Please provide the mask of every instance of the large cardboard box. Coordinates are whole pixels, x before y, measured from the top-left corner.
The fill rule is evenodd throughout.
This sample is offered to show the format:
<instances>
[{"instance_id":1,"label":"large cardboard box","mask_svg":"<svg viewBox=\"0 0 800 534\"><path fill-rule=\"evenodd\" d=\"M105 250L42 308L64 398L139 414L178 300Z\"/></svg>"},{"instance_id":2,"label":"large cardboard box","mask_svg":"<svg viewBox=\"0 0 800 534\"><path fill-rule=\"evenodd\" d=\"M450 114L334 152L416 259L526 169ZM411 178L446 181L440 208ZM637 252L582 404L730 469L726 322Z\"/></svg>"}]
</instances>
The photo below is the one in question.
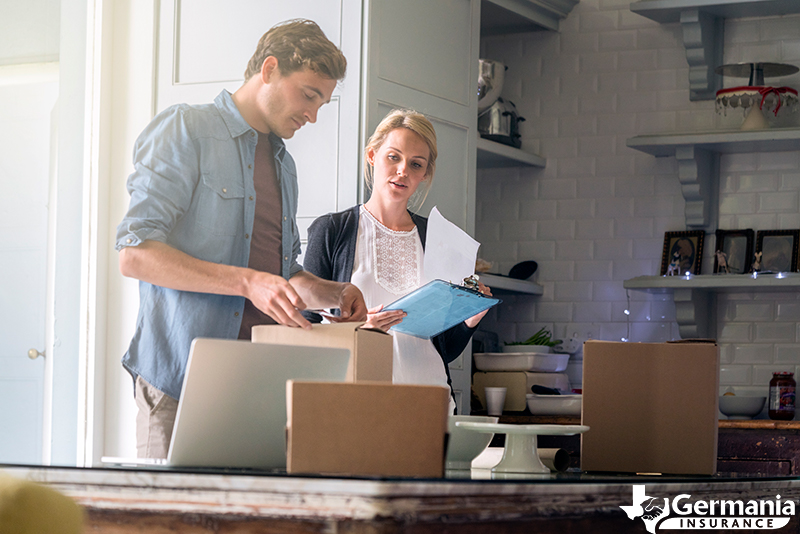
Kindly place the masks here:
<instances>
[{"instance_id":1,"label":"large cardboard box","mask_svg":"<svg viewBox=\"0 0 800 534\"><path fill-rule=\"evenodd\" d=\"M443 476L448 422L449 388L436 386L396 385L380 383L338 383L289 380L287 384L287 473L439 478Z\"/></svg>"},{"instance_id":2,"label":"large cardboard box","mask_svg":"<svg viewBox=\"0 0 800 534\"><path fill-rule=\"evenodd\" d=\"M330 324L314 324L310 330L279 325L263 325L252 327L252 342L306 346L313 346L350 349L351 354L346 380L350 382L365 381L379 381L392 382L393 343L391 335L379 330L364 328L363 323L349 322Z\"/></svg>"},{"instance_id":3,"label":"large cardboard box","mask_svg":"<svg viewBox=\"0 0 800 534\"><path fill-rule=\"evenodd\" d=\"M582 423L591 428L581 436L581 469L588 471L604 471L710 475L716 473L718 422L719 383L719 356L717 344L710 342L635 343L587 341L583 350Z\"/></svg>"}]
</instances>

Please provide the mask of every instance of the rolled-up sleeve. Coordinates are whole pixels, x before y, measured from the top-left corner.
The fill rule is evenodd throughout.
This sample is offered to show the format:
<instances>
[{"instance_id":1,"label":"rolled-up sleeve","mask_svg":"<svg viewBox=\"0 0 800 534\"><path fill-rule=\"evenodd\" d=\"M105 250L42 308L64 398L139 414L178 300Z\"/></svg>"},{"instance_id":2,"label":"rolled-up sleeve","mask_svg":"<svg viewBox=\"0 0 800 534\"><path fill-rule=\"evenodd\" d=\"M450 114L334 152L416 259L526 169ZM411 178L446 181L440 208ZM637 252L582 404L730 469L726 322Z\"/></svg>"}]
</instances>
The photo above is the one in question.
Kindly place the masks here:
<instances>
[{"instance_id":1,"label":"rolled-up sleeve","mask_svg":"<svg viewBox=\"0 0 800 534\"><path fill-rule=\"evenodd\" d=\"M149 124L136 141L133 154L134 171L128 178L127 189L131 197L128 211L117 228L115 246L117 251L129 246L136 246L147 240L166 242L168 234L184 214L189 206L200 175L197 148L193 142L182 106L174 106L161 113Z\"/></svg>"}]
</instances>

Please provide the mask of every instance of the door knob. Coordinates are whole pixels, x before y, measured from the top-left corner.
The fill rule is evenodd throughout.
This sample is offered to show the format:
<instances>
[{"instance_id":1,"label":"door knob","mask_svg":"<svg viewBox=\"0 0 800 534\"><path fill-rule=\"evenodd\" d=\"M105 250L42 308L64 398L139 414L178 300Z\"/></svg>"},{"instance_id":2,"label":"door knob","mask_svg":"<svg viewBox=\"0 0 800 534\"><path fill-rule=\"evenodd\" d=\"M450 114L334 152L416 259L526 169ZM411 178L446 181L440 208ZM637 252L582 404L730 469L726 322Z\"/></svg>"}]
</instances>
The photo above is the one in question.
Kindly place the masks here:
<instances>
[{"instance_id":1,"label":"door knob","mask_svg":"<svg viewBox=\"0 0 800 534\"><path fill-rule=\"evenodd\" d=\"M36 349L35 348L31 348L28 352L28 357L33 360L34 360L40 356L45 358L45 354L44 352L40 352Z\"/></svg>"}]
</instances>

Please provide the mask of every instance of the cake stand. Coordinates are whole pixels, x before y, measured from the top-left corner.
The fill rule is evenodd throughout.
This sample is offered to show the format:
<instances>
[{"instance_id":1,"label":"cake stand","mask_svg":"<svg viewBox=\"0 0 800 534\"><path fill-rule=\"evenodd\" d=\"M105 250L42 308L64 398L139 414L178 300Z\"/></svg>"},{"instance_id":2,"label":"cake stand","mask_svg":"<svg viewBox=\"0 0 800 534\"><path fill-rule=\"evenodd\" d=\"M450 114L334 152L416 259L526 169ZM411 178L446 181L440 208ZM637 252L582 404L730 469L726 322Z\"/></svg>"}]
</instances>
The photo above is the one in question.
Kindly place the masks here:
<instances>
[{"instance_id":1,"label":"cake stand","mask_svg":"<svg viewBox=\"0 0 800 534\"><path fill-rule=\"evenodd\" d=\"M550 469L544 465L538 455L537 440L537 435L574 435L588 431L590 427L582 425L524 425L493 423L469 422L457 421L456 426L482 433L506 434L505 445L502 460L492 469L492 473L532 473L539 474L550 473Z\"/></svg>"},{"instance_id":2,"label":"cake stand","mask_svg":"<svg viewBox=\"0 0 800 534\"><path fill-rule=\"evenodd\" d=\"M797 105L798 97L797 91L789 87L773 87L764 84L764 77L776 77L792 75L800 70L793 65L774 63L741 63L735 64L723 65L714 70L720 75L744 78L748 78L748 85L727 88L717 91L715 106L717 112L727 114L727 108L742 108L746 113L746 118L741 127L742 130L754 130L767 128L768 124L763 114L763 110L765 106L773 111L776 117L780 108L784 107L795 110Z\"/></svg>"}]
</instances>

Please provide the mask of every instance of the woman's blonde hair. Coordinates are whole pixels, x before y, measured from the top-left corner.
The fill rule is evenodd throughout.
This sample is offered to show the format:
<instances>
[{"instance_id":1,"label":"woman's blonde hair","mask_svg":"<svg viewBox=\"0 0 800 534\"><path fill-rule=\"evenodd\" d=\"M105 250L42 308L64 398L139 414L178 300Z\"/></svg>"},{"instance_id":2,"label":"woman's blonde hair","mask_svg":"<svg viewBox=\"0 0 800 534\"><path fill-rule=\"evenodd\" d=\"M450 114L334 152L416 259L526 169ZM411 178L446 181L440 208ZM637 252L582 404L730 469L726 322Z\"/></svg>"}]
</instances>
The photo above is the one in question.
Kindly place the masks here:
<instances>
[{"instance_id":1,"label":"woman's blonde hair","mask_svg":"<svg viewBox=\"0 0 800 534\"><path fill-rule=\"evenodd\" d=\"M419 135L426 144L429 150L429 154L426 172L426 183L424 188L418 188L412 196L409 203L414 209L418 209L424 202L430 190L435 172L435 166L438 153L436 134L433 126L429 120L422 114L413 110L403 109L395 109L385 116L369 139L364 151L364 176L367 187L371 191L373 187L374 173L373 166L369 161L368 154L371 148L374 153L378 151L392 131L399 128L405 128Z\"/></svg>"}]
</instances>

